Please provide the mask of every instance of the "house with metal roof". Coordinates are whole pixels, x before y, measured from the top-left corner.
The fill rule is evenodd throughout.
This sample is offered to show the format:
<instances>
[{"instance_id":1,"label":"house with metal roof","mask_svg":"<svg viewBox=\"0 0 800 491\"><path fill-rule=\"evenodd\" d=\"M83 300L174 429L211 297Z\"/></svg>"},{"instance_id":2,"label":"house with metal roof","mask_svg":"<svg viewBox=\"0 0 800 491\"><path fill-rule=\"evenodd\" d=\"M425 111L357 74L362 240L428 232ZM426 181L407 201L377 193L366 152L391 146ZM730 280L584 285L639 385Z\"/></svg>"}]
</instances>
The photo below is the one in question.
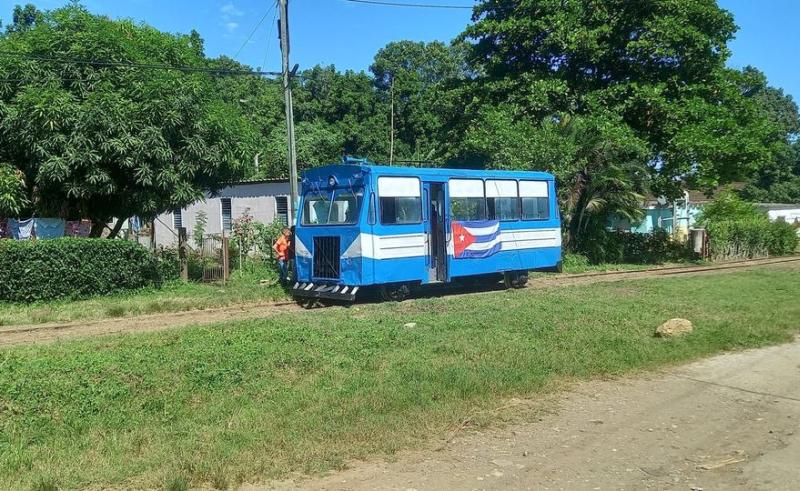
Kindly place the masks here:
<instances>
[{"instance_id":1,"label":"house with metal roof","mask_svg":"<svg viewBox=\"0 0 800 491\"><path fill-rule=\"evenodd\" d=\"M179 227L186 227L190 244L198 216L204 212L206 217L205 235L230 235L234 219L247 215L253 217L254 221L268 224L278 220L288 223L288 204L290 188L288 179L259 179L232 183L215 195L208 194L206 198L181 209L159 215L156 219L154 229L156 245L168 247L177 245ZM151 243L150 230L143 230L139 238L141 243Z\"/></svg>"}]
</instances>

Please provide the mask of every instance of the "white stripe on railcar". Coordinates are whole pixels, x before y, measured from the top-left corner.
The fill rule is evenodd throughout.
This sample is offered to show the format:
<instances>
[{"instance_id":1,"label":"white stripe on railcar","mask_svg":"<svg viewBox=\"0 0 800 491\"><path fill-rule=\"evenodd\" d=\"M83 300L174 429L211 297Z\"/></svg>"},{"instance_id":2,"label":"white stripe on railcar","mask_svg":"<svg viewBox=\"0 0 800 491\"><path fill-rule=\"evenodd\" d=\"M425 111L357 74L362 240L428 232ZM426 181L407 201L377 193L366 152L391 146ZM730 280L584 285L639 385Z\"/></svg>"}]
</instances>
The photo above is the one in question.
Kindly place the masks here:
<instances>
[{"instance_id":1,"label":"white stripe on railcar","mask_svg":"<svg viewBox=\"0 0 800 491\"><path fill-rule=\"evenodd\" d=\"M394 259L420 257L428 254L428 238L426 233L381 236L370 234L360 234L343 254L342 258L347 258ZM489 249L499 242L502 243L502 251L520 250L561 246L561 231L558 227L550 229L533 229L501 231L496 240L488 243L474 243L470 249L477 250ZM448 254L452 256L455 250L451 240L448 244Z\"/></svg>"}]
</instances>

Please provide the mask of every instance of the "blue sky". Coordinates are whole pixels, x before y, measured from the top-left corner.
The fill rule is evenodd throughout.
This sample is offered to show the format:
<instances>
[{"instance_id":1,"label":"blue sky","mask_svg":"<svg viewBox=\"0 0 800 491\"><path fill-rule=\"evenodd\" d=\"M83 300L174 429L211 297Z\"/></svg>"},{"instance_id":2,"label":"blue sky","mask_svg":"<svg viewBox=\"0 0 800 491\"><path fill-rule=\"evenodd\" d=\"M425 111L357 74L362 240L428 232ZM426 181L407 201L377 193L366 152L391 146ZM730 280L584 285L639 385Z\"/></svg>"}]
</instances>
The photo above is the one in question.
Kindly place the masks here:
<instances>
[{"instance_id":1,"label":"blue sky","mask_svg":"<svg viewBox=\"0 0 800 491\"><path fill-rule=\"evenodd\" d=\"M340 69L366 70L377 50L392 40L409 39L423 41L439 40L448 41L463 30L470 20L470 10L452 10L397 8L355 4L339 0L290 0L292 62L306 68L318 64L333 64ZM162 30L186 33L195 27L205 39L208 55L215 56L221 54L232 56L241 48L240 61L269 70L279 70L280 61L274 16L273 0L83 0L91 11L117 17L127 17L146 22ZM800 43L800 30L795 28L800 15L800 0L718 0L721 6L733 12L740 30L731 46L734 54L730 62L732 66L754 65L765 72L773 85L781 87L796 98L800 97L800 64L796 62L796 51ZM65 0L0 0L0 18L7 22L14 4L31 1L41 8L54 8L64 4ZM433 3L470 6L473 0L429 0ZM267 17L250 42L245 44L247 37L266 12Z\"/></svg>"}]
</instances>

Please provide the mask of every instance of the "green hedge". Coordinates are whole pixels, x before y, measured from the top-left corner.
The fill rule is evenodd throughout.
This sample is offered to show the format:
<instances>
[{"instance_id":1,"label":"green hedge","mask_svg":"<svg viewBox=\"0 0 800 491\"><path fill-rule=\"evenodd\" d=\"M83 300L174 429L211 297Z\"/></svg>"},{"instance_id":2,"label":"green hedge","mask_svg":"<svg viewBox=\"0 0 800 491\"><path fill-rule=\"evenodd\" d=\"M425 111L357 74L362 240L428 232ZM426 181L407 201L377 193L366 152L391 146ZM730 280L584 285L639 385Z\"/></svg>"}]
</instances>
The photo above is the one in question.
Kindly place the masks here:
<instances>
[{"instance_id":1,"label":"green hedge","mask_svg":"<svg viewBox=\"0 0 800 491\"><path fill-rule=\"evenodd\" d=\"M157 267L159 276L162 281L170 281L180 279L180 262L178 249L173 247L162 247L157 248L156 253Z\"/></svg>"},{"instance_id":2,"label":"green hedge","mask_svg":"<svg viewBox=\"0 0 800 491\"><path fill-rule=\"evenodd\" d=\"M746 259L770 256L779 256L791 254L795 251L798 245L798 238L795 228L791 225L783 221L771 222L765 219L753 219L749 220L725 221L712 222L707 225L711 258L715 260L734 259Z\"/></svg>"},{"instance_id":3,"label":"green hedge","mask_svg":"<svg viewBox=\"0 0 800 491\"><path fill-rule=\"evenodd\" d=\"M120 240L63 238L54 240L22 241L0 240L0 301L27 302L65 298L76 299L134 289L159 284L161 280L157 260L142 246L133 242Z\"/></svg>"},{"instance_id":4,"label":"green hedge","mask_svg":"<svg viewBox=\"0 0 800 491\"><path fill-rule=\"evenodd\" d=\"M694 254L686 244L674 241L666 231L660 229L647 234L619 231L603 231L584 241L577 250L583 254L594 264L616 264L623 263L646 264L658 264L666 262L679 262L694 259Z\"/></svg>"}]
</instances>

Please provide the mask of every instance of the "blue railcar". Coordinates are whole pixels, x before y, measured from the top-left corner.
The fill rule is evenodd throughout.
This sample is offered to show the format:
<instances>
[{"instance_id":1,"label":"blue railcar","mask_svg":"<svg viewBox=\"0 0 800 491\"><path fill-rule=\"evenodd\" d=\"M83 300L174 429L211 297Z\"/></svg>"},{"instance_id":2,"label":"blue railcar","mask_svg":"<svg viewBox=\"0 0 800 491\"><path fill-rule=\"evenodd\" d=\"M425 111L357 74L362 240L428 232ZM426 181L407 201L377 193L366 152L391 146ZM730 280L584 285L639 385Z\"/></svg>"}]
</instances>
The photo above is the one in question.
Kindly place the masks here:
<instances>
[{"instance_id":1,"label":"blue railcar","mask_svg":"<svg viewBox=\"0 0 800 491\"><path fill-rule=\"evenodd\" d=\"M561 229L554 178L551 174L539 172L393 167L373 165L364 161L315 168L303 173L295 234L295 262L296 280L292 294L299 299L335 299L351 301L366 287L378 286L386 299L402 299L417 285L449 283L467 277L491 274L503 274L508 287L522 287L527 281L527 273L532 270L557 270L561 264Z\"/></svg>"}]
</instances>

